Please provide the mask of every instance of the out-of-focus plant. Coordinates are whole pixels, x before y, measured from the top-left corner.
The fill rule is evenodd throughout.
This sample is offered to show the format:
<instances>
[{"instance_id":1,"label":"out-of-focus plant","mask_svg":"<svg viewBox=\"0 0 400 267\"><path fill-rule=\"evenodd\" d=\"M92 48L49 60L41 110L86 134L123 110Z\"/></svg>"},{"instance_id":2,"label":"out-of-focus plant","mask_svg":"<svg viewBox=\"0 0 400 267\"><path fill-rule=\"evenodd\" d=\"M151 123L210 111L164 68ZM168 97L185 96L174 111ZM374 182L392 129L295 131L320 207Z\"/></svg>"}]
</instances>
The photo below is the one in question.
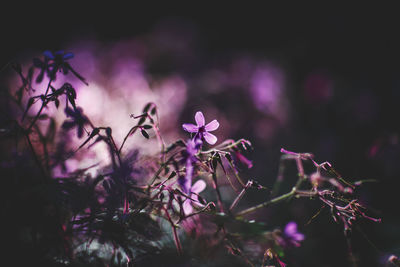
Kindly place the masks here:
<instances>
[{"instance_id":1,"label":"out-of-focus plant","mask_svg":"<svg viewBox=\"0 0 400 267\"><path fill-rule=\"evenodd\" d=\"M58 73L66 74L70 71L80 80L86 84L85 79L73 69L67 61L73 57L72 53L45 51L43 59L34 58L33 65L40 70L33 85L34 67L30 68L27 74L23 74L21 66L14 64L14 68L23 82L16 95L8 95L23 115L17 120L11 119L2 126L2 138L16 141L6 165L2 164L1 171L9 177L2 191L5 202L2 213L9 218L6 239L10 241L11 256L26 253L30 258L15 259L16 263L32 262L55 266L129 266L160 263L164 266L192 266L225 264L259 266L285 266L285 251L300 246L302 242L307 242L307 237L299 231L297 222L283 222L284 230L270 228L263 221L247 219L249 215L281 202L304 198L319 202L322 208L329 208L333 221L342 225L347 239L350 258L355 264L357 259L352 255L351 232L359 220L381 221L368 215L368 211L359 201L354 193L355 188L363 183L346 181L328 162L317 163L311 153L298 153L281 149L282 155L277 181L270 190L254 180L244 180L240 174L240 166L250 168L254 165L244 154L253 148L251 142L245 139L223 141L217 144L218 137L210 132L219 129L219 121L213 120L207 124L202 111L195 114L196 125L188 123L182 125L183 129L191 134L188 140L178 140L169 144L165 143L159 128L158 109L154 103L145 104L141 114L131 115L132 125L123 140L114 140L112 129L106 125L94 125L77 104L77 92L70 83L65 83L59 89L53 86ZM75 157L81 150L88 150L99 143L104 143L108 149L109 165L100 169L94 177L87 173L87 169L79 169L72 172L65 167L65 161ZM127 140L134 134L141 134L144 140L156 137L160 150L152 156L144 156L134 147L127 146ZM295 161L297 168L298 177L289 192L281 192L281 186L284 181L284 171L288 161ZM239 204L245 195L255 191L263 192L269 200L238 211ZM58 108L62 107L67 117L61 127L56 128L55 120L46 113L46 109L52 102ZM73 151L67 151L65 145L68 141L71 128L76 128L81 144ZM237 194L230 204L221 189L221 183L228 183ZM49 79L44 94L36 95L33 86L41 86L45 73ZM53 168L62 165L65 175L61 177L54 176ZM30 110L37 104L37 111L32 116ZM305 164L310 164L312 171L306 172Z\"/></svg>"}]
</instances>

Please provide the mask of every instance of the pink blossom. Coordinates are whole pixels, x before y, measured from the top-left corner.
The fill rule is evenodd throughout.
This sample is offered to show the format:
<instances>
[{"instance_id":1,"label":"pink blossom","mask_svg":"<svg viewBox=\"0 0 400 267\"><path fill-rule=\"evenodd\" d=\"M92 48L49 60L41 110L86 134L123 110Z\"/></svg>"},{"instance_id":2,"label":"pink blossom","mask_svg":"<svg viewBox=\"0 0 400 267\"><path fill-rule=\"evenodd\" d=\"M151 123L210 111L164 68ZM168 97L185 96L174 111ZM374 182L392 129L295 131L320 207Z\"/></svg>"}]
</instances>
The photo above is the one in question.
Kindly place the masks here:
<instances>
[{"instance_id":1,"label":"pink blossom","mask_svg":"<svg viewBox=\"0 0 400 267\"><path fill-rule=\"evenodd\" d=\"M206 187L206 183L202 180L198 180L191 188L190 195L188 196L192 199L186 199L183 204L183 208L185 215L188 215L192 213L193 209L192 205L203 206L199 201L198 198L198 194L203 191Z\"/></svg>"},{"instance_id":2,"label":"pink blossom","mask_svg":"<svg viewBox=\"0 0 400 267\"><path fill-rule=\"evenodd\" d=\"M304 240L304 234L301 233L297 231L297 225L296 223L292 221L293 222L289 222L285 227L283 235L283 240L281 240L281 244L286 247L295 246L293 247L298 247L300 246L300 242Z\"/></svg>"},{"instance_id":3,"label":"pink blossom","mask_svg":"<svg viewBox=\"0 0 400 267\"><path fill-rule=\"evenodd\" d=\"M211 145L214 145L217 141L217 137L209 132L217 130L219 126L219 122L216 120L211 121L211 122L206 125L204 116L202 112L198 111L197 113L196 111L195 117L196 125L190 123L186 123L182 125L183 129L188 132L192 133L196 133L195 138L196 139L203 139L203 137L205 141Z\"/></svg>"}]
</instances>

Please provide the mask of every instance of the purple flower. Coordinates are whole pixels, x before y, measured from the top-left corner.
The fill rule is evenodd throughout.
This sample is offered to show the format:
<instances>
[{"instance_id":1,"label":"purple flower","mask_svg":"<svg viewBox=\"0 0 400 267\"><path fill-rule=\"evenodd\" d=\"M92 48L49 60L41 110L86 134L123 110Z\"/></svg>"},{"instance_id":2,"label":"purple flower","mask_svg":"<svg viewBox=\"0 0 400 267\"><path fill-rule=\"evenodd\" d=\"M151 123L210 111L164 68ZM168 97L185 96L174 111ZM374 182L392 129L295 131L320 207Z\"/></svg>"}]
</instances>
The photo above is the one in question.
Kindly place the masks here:
<instances>
[{"instance_id":1,"label":"purple flower","mask_svg":"<svg viewBox=\"0 0 400 267\"><path fill-rule=\"evenodd\" d=\"M62 50L61 50L54 52L54 53L48 50L47 50L43 52L43 55L48 58L56 61L57 62L62 62L66 60L70 59L74 57L73 53L66 53Z\"/></svg>"},{"instance_id":2,"label":"purple flower","mask_svg":"<svg viewBox=\"0 0 400 267\"><path fill-rule=\"evenodd\" d=\"M58 70L56 69L61 69L64 75L67 74L70 69L71 69L69 64L66 61L74 57L73 53L66 53L62 50L61 50L53 53L49 51L45 51L44 54L46 53L49 58L53 60L54 68L56 72Z\"/></svg>"},{"instance_id":3,"label":"purple flower","mask_svg":"<svg viewBox=\"0 0 400 267\"><path fill-rule=\"evenodd\" d=\"M193 209L192 205L194 204L199 206L203 206L200 202L199 204L198 195L199 193L203 191L206 187L206 183L202 180L198 180L191 188L189 196L192 199L186 199L183 203L183 208L185 215L188 215L192 213Z\"/></svg>"},{"instance_id":4,"label":"purple flower","mask_svg":"<svg viewBox=\"0 0 400 267\"><path fill-rule=\"evenodd\" d=\"M289 222L285 227L283 234L283 238L279 242L282 246L287 247L298 247L300 246L300 242L304 240L304 234L301 233L297 231L297 224L294 222Z\"/></svg>"},{"instance_id":5,"label":"purple flower","mask_svg":"<svg viewBox=\"0 0 400 267\"><path fill-rule=\"evenodd\" d=\"M74 57L74 54L70 52L66 53L62 50L54 52L48 51L43 52L44 58L44 62L37 58L35 58L33 62L35 67L42 69L36 80L37 83L42 82L45 71L51 80L56 80L56 73L61 70L65 76L70 71L79 79L86 84L88 84L83 77L75 71L67 61L68 60Z\"/></svg>"},{"instance_id":6,"label":"purple flower","mask_svg":"<svg viewBox=\"0 0 400 267\"><path fill-rule=\"evenodd\" d=\"M44 61L39 60L41 59L35 58L34 61L34 66L41 69L41 71L37 78L36 82L40 82L42 81L44 72L48 72L47 73L52 80L55 80L56 72L60 69L62 70L64 74L67 74L70 67L66 60L73 58L75 56L71 53L63 53L65 52L61 50L53 53L53 52L46 50L48 51L43 52L44 57Z\"/></svg>"},{"instance_id":7,"label":"purple flower","mask_svg":"<svg viewBox=\"0 0 400 267\"><path fill-rule=\"evenodd\" d=\"M215 130L219 128L219 123L216 119L212 121L206 125L205 124L205 120L204 116L202 112L198 111L195 115L195 120L197 125L196 125L189 123L183 124L182 126L185 131L192 133L196 133L194 140L195 139L203 139L203 137L205 141L211 145L214 145L217 141L217 137L210 133L208 133Z\"/></svg>"},{"instance_id":8,"label":"purple flower","mask_svg":"<svg viewBox=\"0 0 400 267\"><path fill-rule=\"evenodd\" d=\"M186 173L185 177L180 177L178 181L181 187L185 193L189 193L191 188L193 173L193 169L194 169L193 165L197 160L196 155L201 147L202 143L203 142L199 139L191 140L190 138L187 142L186 149L183 154L183 161L185 164L186 169Z\"/></svg>"}]
</instances>

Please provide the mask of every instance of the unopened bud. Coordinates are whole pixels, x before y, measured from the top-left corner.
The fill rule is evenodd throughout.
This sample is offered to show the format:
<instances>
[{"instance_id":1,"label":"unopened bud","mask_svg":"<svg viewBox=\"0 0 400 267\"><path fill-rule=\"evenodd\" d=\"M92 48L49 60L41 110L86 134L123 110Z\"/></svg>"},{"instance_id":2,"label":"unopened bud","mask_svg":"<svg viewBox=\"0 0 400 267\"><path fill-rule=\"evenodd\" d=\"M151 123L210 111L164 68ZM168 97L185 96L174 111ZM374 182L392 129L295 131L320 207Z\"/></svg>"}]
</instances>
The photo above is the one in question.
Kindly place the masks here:
<instances>
[{"instance_id":1,"label":"unopened bud","mask_svg":"<svg viewBox=\"0 0 400 267\"><path fill-rule=\"evenodd\" d=\"M344 188L343 192L345 193L352 194L353 193L353 189L349 187L345 187L347 188Z\"/></svg>"}]
</instances>

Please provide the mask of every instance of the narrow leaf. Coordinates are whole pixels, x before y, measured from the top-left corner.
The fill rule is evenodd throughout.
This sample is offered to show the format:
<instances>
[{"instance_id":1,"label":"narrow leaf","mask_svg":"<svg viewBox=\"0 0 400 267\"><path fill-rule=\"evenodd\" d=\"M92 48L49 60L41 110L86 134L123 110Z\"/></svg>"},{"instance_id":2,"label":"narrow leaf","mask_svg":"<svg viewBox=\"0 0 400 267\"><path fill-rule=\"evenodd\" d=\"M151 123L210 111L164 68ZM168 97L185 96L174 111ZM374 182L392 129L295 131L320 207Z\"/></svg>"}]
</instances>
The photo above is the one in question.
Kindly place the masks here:
<instances>
[{"instance_id":1,"label":"narrow leaf","mask_svg":"<svg viewBox=\"0 0 400 267\"><path fill-rule=\"evenodd\" d=\"M99 128L94 128L92 131L92 132L88 138L87 138L83 144L79 146L78 150L80 149L86 144L95 136L99 133Z\"/></svg>"},{"instance_id":2,"label":"narrow leaf","mask_svg":"<svg viewBox=\"0 0 400 267\"><path fill-rule=\"evenodd\" d=\"M146 139L149 139L149 137L148 133L144 130L142 128L141 133Z\"/></svg>"}]
</instances>

